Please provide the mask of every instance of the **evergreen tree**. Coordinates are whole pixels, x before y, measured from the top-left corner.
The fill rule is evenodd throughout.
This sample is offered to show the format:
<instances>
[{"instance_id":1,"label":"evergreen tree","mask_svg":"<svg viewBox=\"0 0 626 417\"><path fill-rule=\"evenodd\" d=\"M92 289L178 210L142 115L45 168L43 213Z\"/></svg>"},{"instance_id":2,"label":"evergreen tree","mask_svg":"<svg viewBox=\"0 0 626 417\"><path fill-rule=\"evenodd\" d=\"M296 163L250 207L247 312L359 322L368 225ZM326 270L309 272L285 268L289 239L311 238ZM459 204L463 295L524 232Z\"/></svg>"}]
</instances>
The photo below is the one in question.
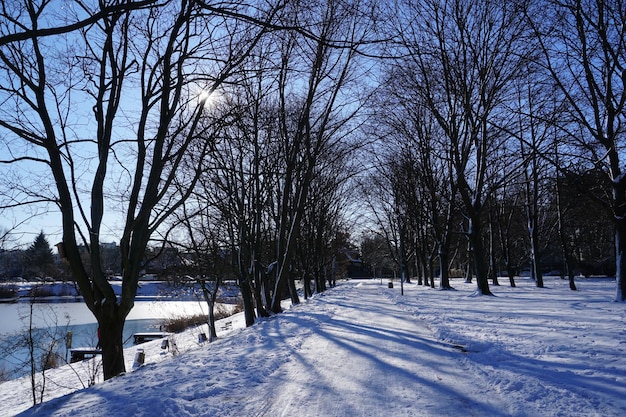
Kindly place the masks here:
<instances>
[{"instance_id":1,"label":"evergreen tree","mask_svg":"<svg viewBox=\"0 0 626 417\"><path fill-rule=\"evenodd\" d=\"M38 276L43 277L48 276L53 269L54 263L54 257L52 249L43 231L38 235L26 251L25 261L26 263L24 268L27 276Z\"/></svg>"}]
</instances>

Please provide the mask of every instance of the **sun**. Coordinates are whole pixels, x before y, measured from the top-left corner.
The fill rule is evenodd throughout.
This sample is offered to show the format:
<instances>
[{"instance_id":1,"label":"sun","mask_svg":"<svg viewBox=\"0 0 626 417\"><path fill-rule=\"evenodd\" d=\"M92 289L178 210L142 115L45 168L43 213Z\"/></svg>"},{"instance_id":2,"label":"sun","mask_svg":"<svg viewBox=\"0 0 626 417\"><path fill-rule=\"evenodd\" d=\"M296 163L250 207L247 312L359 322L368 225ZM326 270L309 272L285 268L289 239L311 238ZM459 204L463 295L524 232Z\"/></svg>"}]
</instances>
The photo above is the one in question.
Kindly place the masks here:
<instances>
[{"instance_id":1,"label":"sun","mask_svg":"<svg viewBox=\"0 0 626 417\"><path fill-rule=\"evenodd\" d=\"M198 97L198 101L205 104L210 101L211 95L212 97L212 93L211 91L203 90L199 93Z\"/></svg>"},{"instance_id":2,"label":"sun","mask_svg":"<svg viewBox=\"0 0 626 417\"><path fill-rule=\"evenodd\" d=\"M219 99L220 95L218 91L214 90L209 90L203 89L198 93L197 99L200 105L204 107L210 107L215 106Z\"/></svg>"}]
</instances>

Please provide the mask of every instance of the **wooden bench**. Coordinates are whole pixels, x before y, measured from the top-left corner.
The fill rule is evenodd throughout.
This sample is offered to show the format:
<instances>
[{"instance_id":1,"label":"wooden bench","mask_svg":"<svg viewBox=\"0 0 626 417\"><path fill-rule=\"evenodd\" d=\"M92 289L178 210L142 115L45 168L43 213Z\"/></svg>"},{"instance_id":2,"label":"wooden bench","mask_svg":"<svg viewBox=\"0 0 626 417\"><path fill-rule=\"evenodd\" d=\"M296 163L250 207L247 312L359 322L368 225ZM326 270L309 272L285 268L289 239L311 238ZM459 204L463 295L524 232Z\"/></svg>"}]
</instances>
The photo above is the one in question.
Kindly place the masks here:
<instances>
[{"instance_id":1,"label":"wooden bench","mask_svg":"<svg viewBox=\"0 0 626 417\"><path fill-rule=\"evenodd\" d=\"M228 330L232 329L232 321L227 321L223 323L221 327L221 330Z\"/></svg>"},{"instance_id":2,"label":"wooden bench","mask_svg":"<svg viewBox=\"0 0 626 417\"><path fill-rule=\"evenodd\" d=\"M133 336L134 344L136 345L155 340L160 339L161 339L168 336L170 334L163 332L143 332L141 333L135 333Z\"/></svg>"},{"instance_id":3,"label":"wooden bench","mask_svg":"<svg viewBox=\"0 0 626 417\"><path fill-rule=\"evenodd\" d=\"M89 347L78 348L70 349L70 363L80 362L84 360L93 358L98 355L101 355L101 349L97 348Z\"/></svg>"}]
</instances>

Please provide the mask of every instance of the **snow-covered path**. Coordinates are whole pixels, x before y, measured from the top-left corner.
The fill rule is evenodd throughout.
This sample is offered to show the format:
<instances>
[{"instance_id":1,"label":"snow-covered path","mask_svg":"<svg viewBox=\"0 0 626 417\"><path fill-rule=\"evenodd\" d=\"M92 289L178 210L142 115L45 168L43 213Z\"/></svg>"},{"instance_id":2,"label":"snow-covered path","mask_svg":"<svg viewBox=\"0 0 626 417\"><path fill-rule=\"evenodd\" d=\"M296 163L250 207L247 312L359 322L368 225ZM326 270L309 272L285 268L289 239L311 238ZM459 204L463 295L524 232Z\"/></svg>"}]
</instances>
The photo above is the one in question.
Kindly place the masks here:
<instances>
[{"instance_id":1,"label":"snow-covered path","mask_svg":"<svg viewBox=\"0 0 626 417\"><path fill-rule=\"evenodd\" d=\"M474 399L470 392L475 391L471 376L466 374L459 360L460 351L452 346L438 341L422 323L369 285L358 284L350 291L337 291L317 299L314 313L295 315L290 320L299 327L311 330L299 348L290 353L290 360L271 376L273 383L263 385L255 389L255 398L266 398L261 404L253 402L248 403L242 415L293 416L431 416L454 415L463 410L463 415L497 415L491 406Z\"/></svg>"},{"instance_id":2,"label":"snow-covered path","mask_svg":"<svg viewBox=\"0 0 626 417\"><path fill-rule=\"evenodd\" d=\"M174 357L159 350L158 342L142 345L146 352L146 365L126 375L50 401L19 415L25 416L218 416L222 417L279 416L319 417L416 416L616 417L626 415L626 305L611 302L615 282L593 278L579 284L581 291L570 292L565 282L555 278L543 289L536 289L530 280L519 280L517 289L504 286L494 289L498 297L473 297L474 285L455 281L455 291L440 291L408 283L404 296L377 281L346 281L323 294L249 328L243 328L241 317L232 318L234 330L210 345L197 343L197 333L174 336L183 353ZM13 415L25 408L22 404L12 414L8 400L15 391L0 383L0 415Z\"/></svg>"}]
</instances>

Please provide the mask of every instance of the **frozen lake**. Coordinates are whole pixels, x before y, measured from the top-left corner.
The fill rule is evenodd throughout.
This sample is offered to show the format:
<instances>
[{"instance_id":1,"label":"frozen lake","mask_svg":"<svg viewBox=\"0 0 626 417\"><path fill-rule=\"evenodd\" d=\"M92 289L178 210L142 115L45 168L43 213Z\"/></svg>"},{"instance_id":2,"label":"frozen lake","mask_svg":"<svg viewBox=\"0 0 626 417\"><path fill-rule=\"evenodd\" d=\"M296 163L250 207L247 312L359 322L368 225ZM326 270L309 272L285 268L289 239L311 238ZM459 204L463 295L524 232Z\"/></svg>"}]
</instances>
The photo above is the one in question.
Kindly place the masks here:
<instances>
[{"instance_id":1,"label":"frozen lake","mask_svg":"<svg viewBox=\"0 0 626 417\"><path fill-rule=\"evenodd\" d=\"M63 327L67 324L76 325L95 324L96 320L83 302L70 302L66 303L33 303L33 323L35 328L45 328L53 326ZM136 301L133 309L128 316L127 321L140 320L157 320L197 314L207 313L206 303L197 301ZM30 307L30 303L0 303L0 335L18 333L28 327Z\"/></svg>"},{"instance_id":2,"label":"frozen lake","mask_svg":"<svg viewBox=\"0 0 626 417\"><path fill-rule=\"evenodd\" d=\"M33 328L40 329L36 333L37 337L43 338L53 334L55 338L64 338L68 331L72 332L72 347L94 347L97 342L97 324L95 319L84 303L80 302L69 302L65 303L33 303ZM10 379L16 376L24 374L19 364L23 362L28 352L25 346L21 348L13 346L22 342L28 331L30 316L30 303L0 303L0 372L0 376ZM124 330L125 347L133 344L132 335L137 332L158 331L160 325L164 319L168 319L199 314L207 314L208 309L206 303L197 301L157 301L136 301L133 309L127 318ZM57 350L62 355L67 356L65 341Z\"/></svg>"}]
</instances>

